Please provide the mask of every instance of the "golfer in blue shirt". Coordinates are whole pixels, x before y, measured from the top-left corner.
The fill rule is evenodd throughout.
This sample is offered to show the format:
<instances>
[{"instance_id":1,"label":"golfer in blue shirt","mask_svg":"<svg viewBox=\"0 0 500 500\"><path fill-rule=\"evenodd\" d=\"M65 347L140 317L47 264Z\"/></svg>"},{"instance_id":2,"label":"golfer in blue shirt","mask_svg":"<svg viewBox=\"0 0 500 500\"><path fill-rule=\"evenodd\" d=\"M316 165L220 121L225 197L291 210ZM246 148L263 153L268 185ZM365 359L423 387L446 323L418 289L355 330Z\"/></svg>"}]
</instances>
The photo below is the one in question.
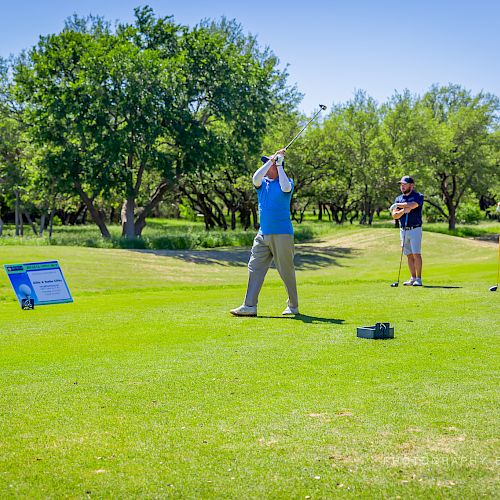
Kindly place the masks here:
<instances>
[{"instance_id":1,"label":"golfer in blue shirt","mask_svg":"<svg viewBox=\"0 0 500 500\"><path fill-rule=\"evenodd\" d=\"M422 209L424 201L424 196L414 190L414 181L412 177L408 176L403 176L399 182L401 193L395 200L394 207L392 211L392 218L400 220L400 232L401 244L404 245L403 251L408 260L408 265L411 275L410 279L403 284L407 286L422 286L422 258L421 254L422 234ZM403 217L407 213L407 217Z\"/></svg>"},{"instance_id":2,"label":"golfer in blue shirt","mask_svg":"<svg viewBox=\"0 0 500 500\"><path fill-rule=\"evenodd\" d=\"M288 178L284 170L284 161L285 149L281 149L269 158L262 157L264 165L257 170L253 176L253 184L257 191L260 221L260 229L254 240L248 265L249 274L247 290L243 305L230 311L234 316L257 316L257 309L258 297L267 272L273 260L278 271L285 285L288 295L287 307L281 314L286 315L299 315L298 300L294 262L294 241L293 228L290 217L290 206L294 185L293 181Z\"/></svg>"}]
</instances>

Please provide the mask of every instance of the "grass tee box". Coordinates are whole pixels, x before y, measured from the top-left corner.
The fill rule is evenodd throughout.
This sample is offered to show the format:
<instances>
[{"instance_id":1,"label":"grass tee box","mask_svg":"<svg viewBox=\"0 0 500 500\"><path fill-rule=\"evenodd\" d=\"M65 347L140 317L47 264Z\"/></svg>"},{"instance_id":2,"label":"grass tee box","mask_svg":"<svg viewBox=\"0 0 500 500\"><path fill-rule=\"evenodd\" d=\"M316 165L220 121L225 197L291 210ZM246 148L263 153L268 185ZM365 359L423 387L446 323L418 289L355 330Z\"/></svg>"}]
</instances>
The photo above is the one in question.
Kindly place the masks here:
<instances>
[{"instance_id":1,"label":"grass tee box","mask_svg":"<svg viewBox=\"0 0 500 500\"><path fill-rule=\"evenodd\" d=\"M366 326L357 328L357 337L361 338L372 339L389 339L394 338L394 328L390 327L390 323L377 323L373 326Z\"/></svg>"},{"instance_id":2,"label":"grass tee box","mask_svg":"<svg viewBox=\"0 0 500 500\"><path fill-rule=\"evenodd\" d=\"M375 498L434 499L497 498L500 404L498 387L500 331L499 295L486 291L496 270L496 243L425 233L427 282L433 286L389 288L393 266L400 254L398 232L389 228L337 228L320 241L297 246L297 272L302 316L291 318L280 317L287 294L275 269L269 270L259 307L262 317L239 321L227 312L240 301L247 282L248 249L198 252L146 252L61 246L0 246L0 259L3 263L59 261L76 302L72 307L57 305L25 313L20 309L6 274L0 271L0 498L204 498L284 499ZM399 334L390 342L368 342L356 338L356 327L389 322Z\"/></svg>"},{"instance_id":3,"label":"grass tee box","mask_svg":"<svg viewBox=\"0 0 500 500\"><path fill-rule=\"evenodd\" d=\"M17 298L23 308L30 308L25 306L26 301L31 301L31 305L44 305L74 302L59 265L58 261L47 261L22 264L6 264L4 267L14 290Z\"/></svg>"}]
</instances>

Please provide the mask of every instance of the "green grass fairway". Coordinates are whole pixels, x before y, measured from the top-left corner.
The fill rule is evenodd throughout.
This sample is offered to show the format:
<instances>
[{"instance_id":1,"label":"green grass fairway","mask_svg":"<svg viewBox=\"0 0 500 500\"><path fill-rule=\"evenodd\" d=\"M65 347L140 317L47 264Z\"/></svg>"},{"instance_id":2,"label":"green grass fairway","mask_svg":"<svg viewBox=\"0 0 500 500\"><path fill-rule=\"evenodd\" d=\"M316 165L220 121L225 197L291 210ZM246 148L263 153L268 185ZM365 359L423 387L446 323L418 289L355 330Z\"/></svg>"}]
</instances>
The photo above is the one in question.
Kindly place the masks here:
<instances>
[{"instance_id":1,"label":"green grass fairway","mask_svg":"<svg viewBox=\"0 0 500 500\"><path fill-rule=\"evenodd\" d=\"M357 228L343 228L321 241L296 246L301 317L281 318L287 296L274 268L270 271L261 295L258 318L234 318L227 312L242 303L246 284L248 249L227 249L206 251L152 252L74 247L0 246L1 264L59 259L76 303L42 307L32 311L21 311L3 270L0 277L0 498L312 498L491 498L499 496L498 384L500 315L500 294L487 291L496 281L498 245L433 233L424 233L424 288L389 287L397 278L400 250L397 230ZM395 327L395 340L377 341L356 338L356 327L389 320Z\"/></svg>"}]
</instances>

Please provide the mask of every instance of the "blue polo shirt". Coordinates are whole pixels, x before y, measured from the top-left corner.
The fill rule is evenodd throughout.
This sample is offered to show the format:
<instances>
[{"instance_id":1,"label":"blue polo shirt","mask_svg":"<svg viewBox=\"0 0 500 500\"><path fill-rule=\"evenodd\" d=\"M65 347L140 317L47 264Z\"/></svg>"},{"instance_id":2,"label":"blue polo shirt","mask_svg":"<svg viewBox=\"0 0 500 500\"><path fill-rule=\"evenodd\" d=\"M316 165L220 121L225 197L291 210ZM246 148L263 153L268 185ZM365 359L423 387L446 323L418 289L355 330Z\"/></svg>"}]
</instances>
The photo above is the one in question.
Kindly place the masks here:
<instances>
[{"instance_id":1,"label":"blue polo shirt","mask_svg":"<svg viewBox=\"0 0 500 500\"><path fill-rule=\"evenodd\" d=\"M272 180L264 176L261 186L257 189L260 224L259 234L293 234L293 228L290 216L290 205L294 187L294 182L290 179L292 187L291 192L282 192L278 178Z\"/></svg>"},{"instance_id":2,"label":"blue polo shirt","mask_svg":"<svg viewBox=\"0 0 500 500\"><path fill-rule=\"evenodd\" d=\"M405 224L406 216L401 217L399 220L402 228L407 227L405 226L412 227L422 225L422 209L424 201L424 196L416 191L412 191L409 195L405 195L401 194L395 199L395 203L408 202L406 203L414 202L418 203L418 207L412 210L408 214L408 218L406 226Z\"/></svg>"}]
</instances>

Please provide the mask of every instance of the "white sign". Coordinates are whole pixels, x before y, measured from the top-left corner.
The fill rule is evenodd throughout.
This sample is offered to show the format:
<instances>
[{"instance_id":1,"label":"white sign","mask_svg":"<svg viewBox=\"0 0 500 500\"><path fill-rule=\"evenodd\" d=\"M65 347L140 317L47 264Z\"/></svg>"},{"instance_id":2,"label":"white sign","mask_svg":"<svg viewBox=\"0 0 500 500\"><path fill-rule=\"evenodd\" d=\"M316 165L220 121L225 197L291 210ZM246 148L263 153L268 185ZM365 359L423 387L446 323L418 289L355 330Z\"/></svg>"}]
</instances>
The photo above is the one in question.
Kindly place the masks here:
<instances>
[{"instance_id":1,"label":"white sign","mask_svg":"<svg viewBox=\"0 0 500 500\"><path fill-rule=\"evenodd\" d=\"M36 295L40 302L56 302L66 301L71 298L70 294L63 277L60 269L51 269L53 270L35 271L28 271L27 273Z\"/></svg>"}]
</instances>

